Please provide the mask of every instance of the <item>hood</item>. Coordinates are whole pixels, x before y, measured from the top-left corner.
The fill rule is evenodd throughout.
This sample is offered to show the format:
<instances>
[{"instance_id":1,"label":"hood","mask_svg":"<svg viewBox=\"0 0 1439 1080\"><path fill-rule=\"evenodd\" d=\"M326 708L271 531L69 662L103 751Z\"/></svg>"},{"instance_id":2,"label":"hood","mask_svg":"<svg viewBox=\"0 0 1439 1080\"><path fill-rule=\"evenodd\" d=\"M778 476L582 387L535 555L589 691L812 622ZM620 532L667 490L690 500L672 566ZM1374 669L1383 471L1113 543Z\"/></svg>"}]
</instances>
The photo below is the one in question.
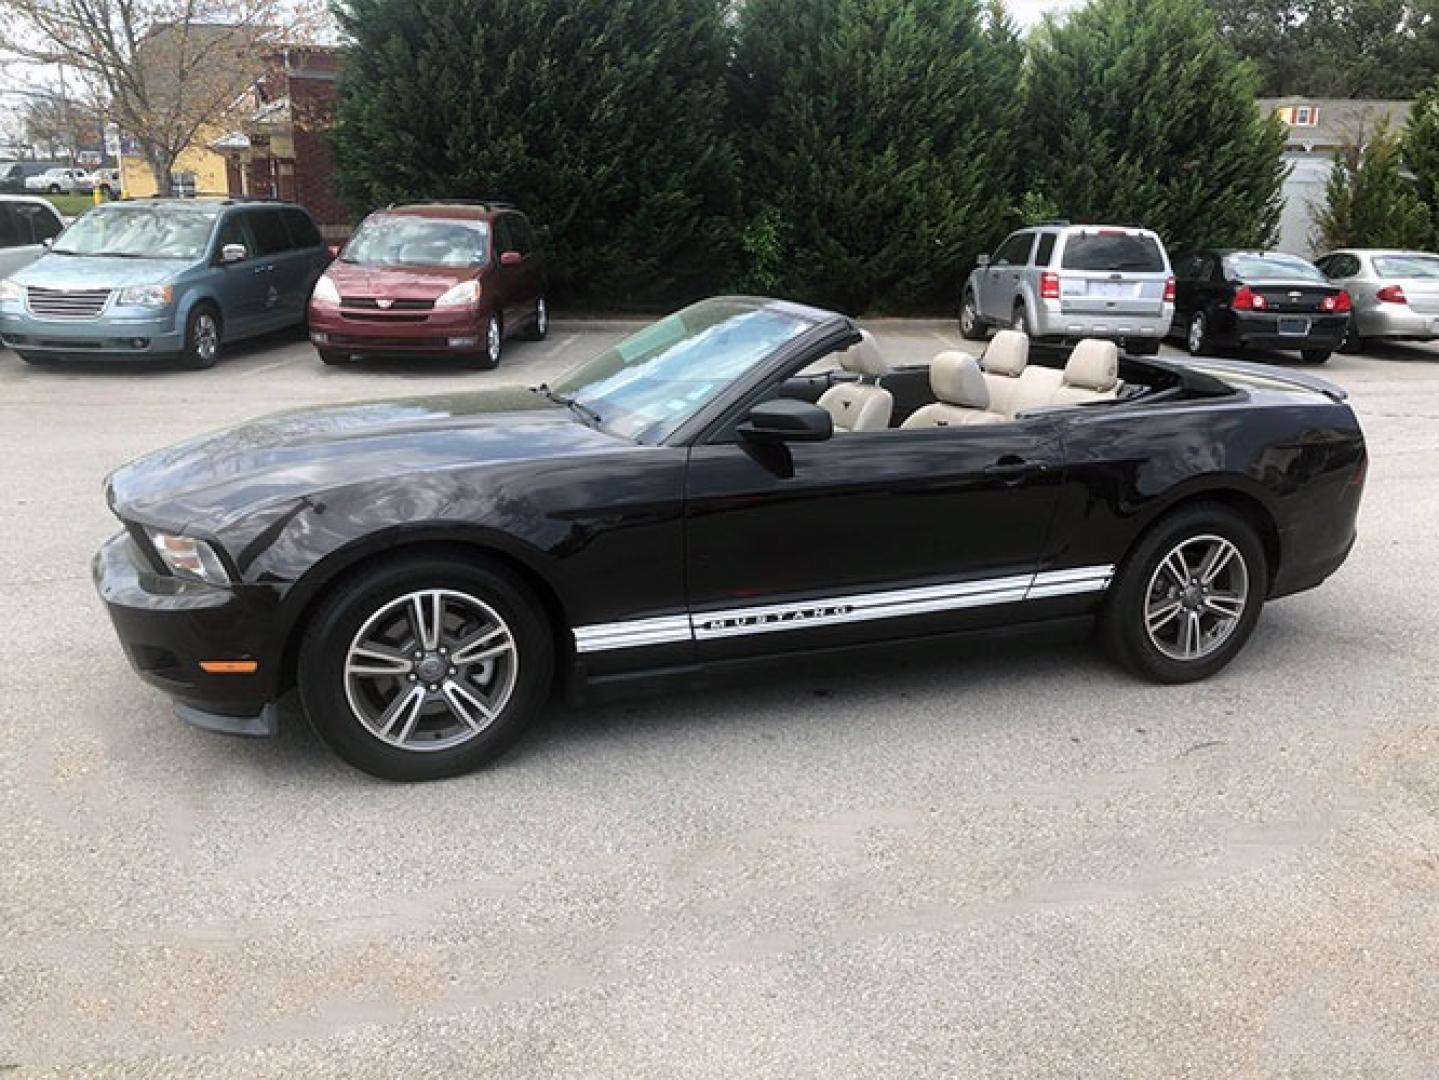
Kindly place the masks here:
<instances>
[{"instance_id":1,"label":"hood","mask_svg":"<svg viewBox=\"0 0 1439 1080\"><path fill-rule=\"evenodd\" d=\"M342 486L408 474L506 461L548 459L597 451L633 448L633 444L583 424L569 411L517 386L476 392L314 407L284 412L173 445L123 466L106 481L111 508L122 518L179 530L191 526L212 533L262 507L310 496Z\"/></svg>"},{"instance_id":2,"label":"hood","mask_svg":"<svg viewBox=\"0 0 1439 1080\"><path fill-rule=\"evenodd\" d=\"M12 277L20 285L58 289L92 289L106 287L115 288L169 283L194 264L194 260L79 256L48 252Z\"/></svg>"},{"instance_id":3,"label":"hood","mask_svg":"<svg viewBox=\"0 0 1439 1080\"><path fill-rule=\"evenodd\" d=\"M343 296L401 299L435 299L458 283L478 277L482 268L474 266L446 267L366 265L335 260L325 271Z\"/></svg>"}]
</instances>

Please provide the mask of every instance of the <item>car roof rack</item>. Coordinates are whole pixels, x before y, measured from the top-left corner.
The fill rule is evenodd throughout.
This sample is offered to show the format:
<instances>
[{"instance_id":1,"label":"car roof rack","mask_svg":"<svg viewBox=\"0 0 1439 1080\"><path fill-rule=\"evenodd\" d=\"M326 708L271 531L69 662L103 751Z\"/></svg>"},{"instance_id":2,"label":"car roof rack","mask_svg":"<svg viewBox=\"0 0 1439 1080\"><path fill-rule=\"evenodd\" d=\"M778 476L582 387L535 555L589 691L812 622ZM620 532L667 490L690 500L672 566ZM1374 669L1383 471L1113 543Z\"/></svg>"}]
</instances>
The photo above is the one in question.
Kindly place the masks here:
<instances>
[{"instance_id":1,"label":"car roof rack","mask_svg":"<svg viewBox=\"0 0 1439 1080\"><path fill-rule=\"evenodd\" d=\"M1072 225L1072 223L1069 219L1061 218L1055 218L1036 223L1033 227L1059 227Z\"/></svg>"},{"instance_id":2,"label":"car roof rack","mask_svg":"<svg viewBox=\"0 0 1439 1080\"><path fill-rule=\"evenodd\" d=\"M515 209L517 204L507 198L483 198L451 197L449 198L428 198L409 200L402 203L390 203L385 209L393 209L398 206L415 205L450 205L475 206L486 210Z\"/></svg>"}]
</instances>

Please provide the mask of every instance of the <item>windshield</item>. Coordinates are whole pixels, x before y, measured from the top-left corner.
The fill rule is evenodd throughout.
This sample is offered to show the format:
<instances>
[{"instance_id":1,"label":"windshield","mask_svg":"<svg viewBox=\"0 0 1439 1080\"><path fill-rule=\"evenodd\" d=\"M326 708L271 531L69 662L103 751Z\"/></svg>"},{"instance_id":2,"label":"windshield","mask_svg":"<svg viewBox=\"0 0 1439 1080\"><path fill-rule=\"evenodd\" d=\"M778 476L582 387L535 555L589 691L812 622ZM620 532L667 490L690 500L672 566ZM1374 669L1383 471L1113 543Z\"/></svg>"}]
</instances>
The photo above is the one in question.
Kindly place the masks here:
<instances>
[{"instance_id":1,"label":"windshield","mask_svg":"<svg viewBox=\"0 0 1439 1080\"><path fill-rule=\"evenodd\" d=\"M697 303L655 323L562 377L553 388L591 410L605 430L648 445L662 441L727 387L781 347L814 327L815 323L798 311L756 306L754 301L714 299Z\"/></svg>"},{"instance_id":2,"label":"windshield","mask_svg":"<svg viewBox=\"0 0 1439 1080\"><path fill-rule=\"evenodd\" d=\"M1439 279L1439 257L1426 255L1403 255L1401 256L1382 256L1373 258L1375 270L1378 275L1385 277L1414 278L1432 278Z\"/></svg>"},{"instance_id":3,"label":"windshield","mask_svg":"<svg viewBox=\"0 0 1439 1080\"><path fill-rule=\"evenodd\" d=\"M1163 254L1156 239L1146 234L1130 234L1120 230L1108 230L1095 233L1073 233L1066 240L1062 261L1062 268L1083 271L1118 272L1122 271L1162 273L1166 270Z\"/></svg>"},{"instance_id":4,"label":"windshield","mask_svg":"<svg viewBox=\"0 0 1439 1080\"><path fill-rule=\"evenodd\" d=\"M1301 258L1275 253L1265 254L1239 254L1228 256L1225 261L1231 277L1241 281L1290 280L1304 280L1325 281L1323 275L1311 264Z\"/></svg>"},{"instance_id":5,"label":"windshield","mask_svg":"<svg viewBox=\"0 0 1439 1080\"><path fill-rule=\"evenodd\" d=\"M474 220L421 218L416 216L391 214L371 217L364 222L346 246L341 256L342 261L361 264L463 267L483 264L488 258L489 225L484 221Z\"/></svg>"},{"instance_id":6,"label":"windshield","mask_svg":"<svg viewBox=\"0 0 1439 1080\"><path fill-rule=\"evenodd\" d=\"M53 250L61 254L164 259L198 259L205 255L216 216L215 210L143 205L94 209L79 218L63 232Z\"/></svg>"}]
</instances>

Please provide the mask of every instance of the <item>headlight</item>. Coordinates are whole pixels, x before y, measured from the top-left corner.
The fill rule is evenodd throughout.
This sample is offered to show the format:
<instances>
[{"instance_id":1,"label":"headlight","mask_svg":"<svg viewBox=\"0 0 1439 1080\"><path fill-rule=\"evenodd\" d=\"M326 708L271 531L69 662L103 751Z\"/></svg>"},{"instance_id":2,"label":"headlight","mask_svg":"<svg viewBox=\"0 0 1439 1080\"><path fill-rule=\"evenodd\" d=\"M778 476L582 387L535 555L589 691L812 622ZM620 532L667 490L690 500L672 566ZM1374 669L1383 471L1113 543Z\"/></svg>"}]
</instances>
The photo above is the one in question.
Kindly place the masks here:
<instances>
[{"instance_id":1,"label":"headlight","mask_svg":"<svg viewBox=\"0 0 1439 1080\"><path fill-rule=\"evenodd\" d=\"M321 275L316 281L312 295L313 300L325 303L340 304L340 295L338 289L333 280L327 275Z\"/></svg>"},{"instance_id":2,"label":"headlight","mask_svg":"<svg viewBox=\"0 0 1439 1080\"><path fill-rule=\"evenodd\" d=\"M161 307L168 305L172 298L172 288L167 285L126 286L119 291L118 304L128 306Z\"/></svg>"},{"instance_id":3,"label":"headlight","mask_svg":"<svg viewBox=\"0 0 1439 1080\"><path fill-rule=\"evenodd\" d=\"M449 307L471 305L477 304L481 292L479 284L476 280L470 280L458 284L449 289L435 301L435 307Z\"/></svg>"},{"instance_id":4,"label":"headlight","mask_svg":"<svg viewBox=\"0 0 1439 1080\"><path fill-rule=\"evenodd\" d=\"M24 288L12 280L7 278L0 281L0 302L23 302L24 294Z\"/></svg>"},{"instance_id":5,"label":"headlight","mask_svg":"<svg viewBox=\"0 0 1439 1080\"><path fill-rule=\"evenodd\" d=\"M230 578L222 563L211 546L204 541L193 538L151 531L150 539L161 560L178 576L204 581L216 585L229 585Z\"/></svg>"}]
</instances>

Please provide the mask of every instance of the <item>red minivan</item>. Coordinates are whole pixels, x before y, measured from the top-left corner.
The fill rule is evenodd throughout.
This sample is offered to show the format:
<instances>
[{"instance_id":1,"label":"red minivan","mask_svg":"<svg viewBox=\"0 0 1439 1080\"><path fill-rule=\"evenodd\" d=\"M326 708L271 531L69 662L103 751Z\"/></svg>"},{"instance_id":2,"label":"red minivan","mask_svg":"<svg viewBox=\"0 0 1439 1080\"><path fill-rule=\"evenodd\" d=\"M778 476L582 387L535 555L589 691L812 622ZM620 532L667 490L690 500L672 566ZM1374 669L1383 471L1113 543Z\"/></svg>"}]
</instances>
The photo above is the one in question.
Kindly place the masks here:
<instances>
[{"instance_id":1,"label":"red minivan","mask_svg":"<svg viewBox=\"0 0 1439 1080\"><path fill-rule=\"evenodd\" d=\"M369 356L453 356L490 370L499 363L504 339L523 332L536 339L544 338L548 327L545 266L527 217L508 203L448 200L388 207L367 217L315 286L309 304L309 335L326 365Z\"/></svg>"}]
</instances>

